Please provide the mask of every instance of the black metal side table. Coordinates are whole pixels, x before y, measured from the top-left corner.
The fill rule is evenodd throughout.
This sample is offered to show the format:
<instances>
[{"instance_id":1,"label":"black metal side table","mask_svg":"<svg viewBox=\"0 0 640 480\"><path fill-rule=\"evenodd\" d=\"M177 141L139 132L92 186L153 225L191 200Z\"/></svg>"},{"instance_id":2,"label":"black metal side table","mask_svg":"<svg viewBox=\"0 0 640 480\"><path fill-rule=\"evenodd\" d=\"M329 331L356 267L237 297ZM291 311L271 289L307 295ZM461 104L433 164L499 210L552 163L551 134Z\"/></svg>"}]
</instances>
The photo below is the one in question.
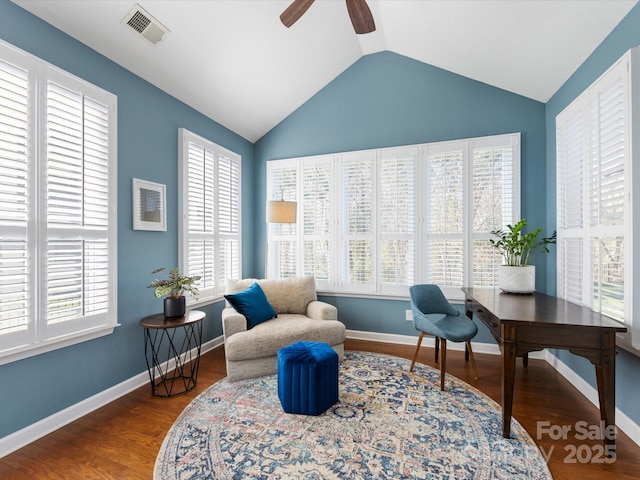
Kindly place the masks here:
<instances>
[{"instance_id":1,"label":"black metal side table","mask_svg":"<svg viewBox=\"0 0 640 480\"><path fill-rule=\"evenodd\" d=\"M146 317L139 322L144 329L145 345L145 358L149 374L152 394L161 397L169 397L189 391L196 386L202 340L202 328L205 312L193 310L186 312L184 316L173 318L165 318L163 314L157 314Z\"/></svg>"}]
</instances>

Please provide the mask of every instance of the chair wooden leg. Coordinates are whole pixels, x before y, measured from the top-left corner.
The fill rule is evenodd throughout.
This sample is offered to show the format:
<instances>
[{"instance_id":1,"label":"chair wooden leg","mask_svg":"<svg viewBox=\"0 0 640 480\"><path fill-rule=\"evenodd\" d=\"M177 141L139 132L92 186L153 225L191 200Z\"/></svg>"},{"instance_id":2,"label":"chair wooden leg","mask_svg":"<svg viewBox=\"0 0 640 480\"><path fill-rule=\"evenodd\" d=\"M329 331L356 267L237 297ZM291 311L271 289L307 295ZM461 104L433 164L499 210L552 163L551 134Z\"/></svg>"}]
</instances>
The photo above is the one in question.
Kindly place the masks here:
<instances>
[{"instance_id":1,"label":"chair wooden leg","mask_svg":"<svg viewBox=\"0 0 640 480\"><path fill-rule=\"evenodd\" d=\"M478 372L475 360L472 349L470 340L466 340L466 346L465 350L467 350L469 354L474 372L476 381L478 378Z\"/></svg>"},{"instance_id":2,"label":"chair wooden leg","mask_svg":"<svg viewBox=\"0 0 640 480\"><path fill-rule=\"evenodd\" d=\"M446 339L441 339L442 343L440 354L440 387L441 391L445 391L445 380L446 358Z\"/></svg>"},{"instance_id":3,"label":"chair wooden leg","mask_svg":"<svg viewBox=\"0 0 640 480\"><path fill-rule=\"evenodd\" d=\"M418 355L422 340L424 336L424 332L420 332L420 334L418 338L416 349L413 358L410 369L410 372L413 372L414 366Z\"/></svg>"},{"instance_id":4,"label":"chair wooden leg","mask_svg":"<svg viewBox=\"0 0 640 480\"><path fill-rule=\"evenodd\" d=\"M435 339L435 363L438 364L439 360L439 354L440 338L436 336Z\"/></svg>"}]
</instances>

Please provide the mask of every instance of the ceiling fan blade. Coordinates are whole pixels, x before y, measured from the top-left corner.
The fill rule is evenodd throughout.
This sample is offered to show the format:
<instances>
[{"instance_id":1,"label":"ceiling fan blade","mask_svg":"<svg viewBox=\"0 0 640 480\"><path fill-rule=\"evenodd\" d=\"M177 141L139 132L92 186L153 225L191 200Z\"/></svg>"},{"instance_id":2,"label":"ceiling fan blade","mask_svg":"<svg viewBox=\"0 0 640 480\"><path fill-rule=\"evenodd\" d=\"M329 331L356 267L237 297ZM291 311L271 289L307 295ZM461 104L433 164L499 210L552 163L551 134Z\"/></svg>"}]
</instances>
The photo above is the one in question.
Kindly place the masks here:
<instances>
[{"instance_id":1,"label":"ceiling fan blade","mask_svg":"<svg viewBox=\"0 0 640 480\"><path fill-rule=\"evenodd\" d=\"M376 28L373 16L365 0L346 0L347 7L350 18L356 34L365 34L373 32Z\"/></svg>"},{"instance_id":2,"label":"ceiling fan blade","mask_svg":"<svg viewBox=\"0 0 640 480\"><path fill-rule=\"evenodd\" d=\"M282 23L287 27L291 27L308 9L315 0L294 0L280 16Z\"/></svg>"}]
</instances>

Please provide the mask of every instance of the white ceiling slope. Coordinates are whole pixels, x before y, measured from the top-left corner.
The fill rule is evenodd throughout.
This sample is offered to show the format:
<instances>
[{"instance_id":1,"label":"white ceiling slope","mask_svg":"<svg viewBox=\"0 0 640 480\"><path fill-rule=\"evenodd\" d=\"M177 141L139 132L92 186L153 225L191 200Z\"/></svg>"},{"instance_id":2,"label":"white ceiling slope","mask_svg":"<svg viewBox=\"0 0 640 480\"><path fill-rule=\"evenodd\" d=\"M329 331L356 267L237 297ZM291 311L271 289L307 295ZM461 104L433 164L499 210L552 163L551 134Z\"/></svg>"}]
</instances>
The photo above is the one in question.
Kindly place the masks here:
<instances>
[{"instance_id":1,"label":"white ceiling slope","mask_svg":"<svg viewBox=\"0 0 640 480\"><path fill-rule=\"evenodd\" d=\"M359 36L354 33L343 0L317 0L298 22L288 29L281 24L279 16L291 0L138 0L140 5L172 32L155 46L121 23L137 0L13 0L17 4L238 134L253 142L257 140L361 57L379 51L388 50L545 103L603 40L635 4L638 0L368 0L378 29L373 33Z\"/></svg>"}]
</instances>

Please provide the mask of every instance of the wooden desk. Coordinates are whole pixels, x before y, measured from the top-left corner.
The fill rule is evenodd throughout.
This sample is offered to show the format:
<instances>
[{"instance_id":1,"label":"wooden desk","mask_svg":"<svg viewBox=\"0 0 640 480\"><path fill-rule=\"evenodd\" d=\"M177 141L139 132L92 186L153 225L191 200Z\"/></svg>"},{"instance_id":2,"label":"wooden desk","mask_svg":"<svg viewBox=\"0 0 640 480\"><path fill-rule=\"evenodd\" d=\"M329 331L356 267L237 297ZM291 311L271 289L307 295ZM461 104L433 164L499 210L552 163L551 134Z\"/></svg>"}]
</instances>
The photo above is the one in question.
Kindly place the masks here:
<instances>
[{"instance_id":1,"label":"wooden desk","mask_svg":"<svg viewBox=\"0 0 640 480\"><path fill-rule=\"evenodd\" d=\"M509 439L512 408L516 357L522 356L526 367L527 353L547 348L566 349L577 355L587 358L595 366L600 406L600 416L606 426L615 425L615 374L616 332L625 332L627 328L614 320L584 307L550 296L539 293L528 295L504 294L497 289L477 288L462 288L466 298L465 306L466 314L470 319L475 314L489 329L500 346L502 359L502 380L503 436ZM605 439L605 444L615 444L615 439Z\"/></svg>"}]
</instances>

